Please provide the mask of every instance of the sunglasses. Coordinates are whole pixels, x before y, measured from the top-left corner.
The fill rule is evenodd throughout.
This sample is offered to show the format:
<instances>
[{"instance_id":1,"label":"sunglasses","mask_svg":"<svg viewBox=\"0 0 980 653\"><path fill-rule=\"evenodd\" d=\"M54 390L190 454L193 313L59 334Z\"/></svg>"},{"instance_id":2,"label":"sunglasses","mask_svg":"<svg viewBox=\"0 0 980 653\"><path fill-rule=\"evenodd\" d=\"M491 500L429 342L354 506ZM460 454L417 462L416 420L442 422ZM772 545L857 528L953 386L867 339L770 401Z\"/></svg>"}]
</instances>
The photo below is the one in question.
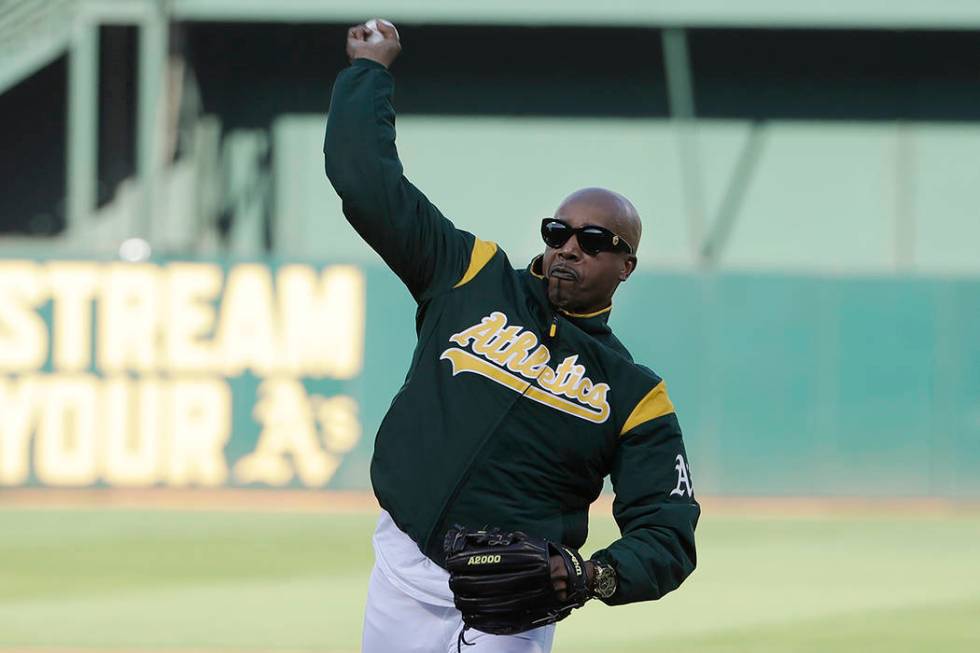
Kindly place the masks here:
<instances>
[{"instance_id":1,"label":"sunglasses","mask_svg":"<svg viewBox=\"0 0 980 653\"><path fill-rule=\"evenodd\" d=\"M575 234L577 238L579 246L585 253L595 257L599 252L609 251L622 251L632 255L633 250L631 245L620 236L603 227L591 225L575 228L556 218L547 218L542 221L541 232L544 241L547 246L553 248L560 248Z\"/></svg>"}]
</instances>

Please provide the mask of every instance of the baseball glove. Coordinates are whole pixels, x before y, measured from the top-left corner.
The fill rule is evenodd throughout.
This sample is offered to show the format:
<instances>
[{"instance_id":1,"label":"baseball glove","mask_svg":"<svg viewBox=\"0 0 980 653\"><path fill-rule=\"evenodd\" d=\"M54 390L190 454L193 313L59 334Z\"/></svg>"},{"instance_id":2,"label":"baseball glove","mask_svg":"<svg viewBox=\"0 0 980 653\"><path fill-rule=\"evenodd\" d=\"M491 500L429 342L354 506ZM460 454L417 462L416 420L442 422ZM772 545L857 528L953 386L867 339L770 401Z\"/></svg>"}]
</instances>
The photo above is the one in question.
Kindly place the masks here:
<instances>
[{"instance_id":1,"label":"baseball glove","mask_svg":"<svg viewBox=\"0 0 980 653\"><path fill-rule=\"evenodd\" d=\"M500 635L510 635L559 621L589 600L583 558L575 551L563 545L517 532L504 533L497 530L471 530L456 525L448 531L445 541L446 566L450 574L449 584L466 626L483 632ZM562 596L554 589L550 567L551 555L560 555L567 571L567 589Z\"/></svg>"}]
</instances>

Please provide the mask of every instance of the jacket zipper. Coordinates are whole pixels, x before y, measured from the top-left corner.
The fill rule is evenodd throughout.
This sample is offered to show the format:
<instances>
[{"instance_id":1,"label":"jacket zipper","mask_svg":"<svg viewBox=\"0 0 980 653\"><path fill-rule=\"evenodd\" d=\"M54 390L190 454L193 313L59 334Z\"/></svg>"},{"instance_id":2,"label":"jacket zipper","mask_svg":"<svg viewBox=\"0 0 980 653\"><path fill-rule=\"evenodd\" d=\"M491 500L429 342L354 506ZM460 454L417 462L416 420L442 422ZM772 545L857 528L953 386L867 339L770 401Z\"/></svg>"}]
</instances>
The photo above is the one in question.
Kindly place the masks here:
<instances>
[{"instance_id":1,"label":"jacket zipper","mask_svg":"<svg viewBox=\"0 0 980 653\"><path fill-rule=\"evenodd\" d=\"M525 393L521 393L503 413L488 431L468 462L452 491L442 505L438 517L426 538L423 547L423 552L428 551L433 543L433 539L445 530L447 526L444 522L447 512L457 497L461 489L470 476L473 466L505 419L523 397ZM558 314L554 312L547 333L548 341L552 342L557 335L558 325Z\"/></svg>"}]
</instances>

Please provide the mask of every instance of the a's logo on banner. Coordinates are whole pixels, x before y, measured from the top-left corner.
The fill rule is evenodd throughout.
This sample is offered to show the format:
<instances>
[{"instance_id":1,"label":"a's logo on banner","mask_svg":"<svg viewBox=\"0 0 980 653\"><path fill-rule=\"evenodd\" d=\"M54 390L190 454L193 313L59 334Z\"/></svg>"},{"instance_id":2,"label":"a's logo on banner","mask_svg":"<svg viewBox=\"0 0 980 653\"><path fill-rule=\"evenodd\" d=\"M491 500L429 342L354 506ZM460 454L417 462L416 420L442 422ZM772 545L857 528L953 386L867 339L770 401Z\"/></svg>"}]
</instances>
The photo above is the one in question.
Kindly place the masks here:
<instances>
[{"instance_id":1,"label":"a's logo on banner","mask_svg":"<svg viewBox=\"0 0 980 653\"><path fill-rule=\"evenodd\" d=\"M340 464L343 455L356 446L361 434L356 401L344 395L327 398L319 395L308 396L301 382L294 379L280 378L263 380L258 392L259 398L254 409L254 416L262 426L257 447L254 452L239 460L234 469L237 480L243 483L262 483L274 486L282 486L291 482L295 475L306 486L322 486L333 476Z\"/></svg>"}]
</instances>

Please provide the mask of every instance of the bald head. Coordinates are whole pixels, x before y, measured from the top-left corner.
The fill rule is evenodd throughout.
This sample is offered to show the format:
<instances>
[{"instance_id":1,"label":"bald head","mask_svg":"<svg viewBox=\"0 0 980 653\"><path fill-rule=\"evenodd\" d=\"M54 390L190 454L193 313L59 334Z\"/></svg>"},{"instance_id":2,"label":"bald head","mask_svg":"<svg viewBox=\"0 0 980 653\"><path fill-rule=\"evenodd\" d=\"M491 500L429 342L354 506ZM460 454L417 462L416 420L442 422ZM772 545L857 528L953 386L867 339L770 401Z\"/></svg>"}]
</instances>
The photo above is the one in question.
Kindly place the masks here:
<instances>
[{"instance_id":1,"label":"bald head","mask_svg":"<svg viewBox=\"0 0 980 653\"><path fill-rule=\"evenodd\" d=\"M593 223L606 228L622 237L632 246L634 255L638 249L642 231L642 224L635 206L625 196L607 189L595 187L588 187L574 192L561 202L555 215L560 218L562 214L570 211L583 210L593 217Z\"/></svg>"},{"instance_id":2,"label":"bald head","mask_svg":"<svg viewBox=\"0 0 980 653\"><path fill-rule=\"evenodd\" d=\"M578 313L590 313L604 309L610 305L613 294L620 283L627 280L637 265L636 251L639 245L642 227L636 209L628 199L618 193L600 188L586 188L574 192L561 202L554 217L575 231L588 227L601 227L617 235L631 246L631 253L617 247L605 247L589 252L581 247L578 236L569 235L565 241L551 246L546 238L546 248L542 260L542 271L548 282L548 292L550 303L562 311Z\"/></svg>"}]
</instances>

